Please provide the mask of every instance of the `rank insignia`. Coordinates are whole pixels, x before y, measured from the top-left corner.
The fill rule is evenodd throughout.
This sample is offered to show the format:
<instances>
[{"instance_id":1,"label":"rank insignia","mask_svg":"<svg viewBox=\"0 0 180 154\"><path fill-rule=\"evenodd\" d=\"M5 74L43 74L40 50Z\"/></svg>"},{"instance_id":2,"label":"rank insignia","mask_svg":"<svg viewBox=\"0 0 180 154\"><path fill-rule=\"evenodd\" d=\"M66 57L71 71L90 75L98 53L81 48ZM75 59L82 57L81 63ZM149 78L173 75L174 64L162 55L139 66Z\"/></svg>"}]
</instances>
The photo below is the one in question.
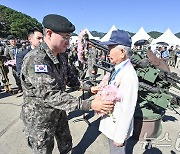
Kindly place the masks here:
<instances>
[{"instance_id":1,"label":"rank insignia","mask_svg":"<svg viewBox=\"0 0 180 154\"><path fill-rule=\"evenodd\" d=\"M48 72L47 67L47 65L35 65L35 71L36 73L41 72Z\"/></svg>"}]
</instances>

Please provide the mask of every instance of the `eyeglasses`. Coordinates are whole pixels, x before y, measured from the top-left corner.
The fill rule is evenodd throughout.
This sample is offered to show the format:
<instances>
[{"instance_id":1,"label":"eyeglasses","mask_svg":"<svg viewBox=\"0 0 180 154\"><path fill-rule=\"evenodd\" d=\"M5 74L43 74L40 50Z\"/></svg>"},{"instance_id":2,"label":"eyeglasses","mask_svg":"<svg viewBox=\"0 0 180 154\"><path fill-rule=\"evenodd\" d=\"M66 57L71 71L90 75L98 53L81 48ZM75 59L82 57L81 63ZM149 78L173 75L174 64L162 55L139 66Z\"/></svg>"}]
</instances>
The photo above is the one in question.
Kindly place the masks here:
<instances>
[{"instance_id":1,"label":"eyeglasses","mask_svg":"<svg viewBox=\"0 0 180 154\"><path fill-rule=\"evenodd\" d=\"M57 34L58 34L65 40L69 41L71 39L71 35L70 34L64 35L63 33L57 32L53 32Z\"/></svg>"}]
</instances>

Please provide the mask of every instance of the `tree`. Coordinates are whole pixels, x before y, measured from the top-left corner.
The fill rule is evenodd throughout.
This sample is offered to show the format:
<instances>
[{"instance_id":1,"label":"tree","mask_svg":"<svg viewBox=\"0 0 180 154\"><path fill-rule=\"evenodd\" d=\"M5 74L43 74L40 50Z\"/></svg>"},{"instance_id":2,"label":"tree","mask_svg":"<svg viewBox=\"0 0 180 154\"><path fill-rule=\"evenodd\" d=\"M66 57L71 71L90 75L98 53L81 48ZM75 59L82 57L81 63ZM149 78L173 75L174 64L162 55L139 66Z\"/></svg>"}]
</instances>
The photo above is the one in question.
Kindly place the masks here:
<instances>
[{"instance_id":1,"label":"tree","mask_svg":"<svg viewBox=\"0 0 180 154\"><path fill-rule=\"evenodd\" d=\"M41 24L37 21L38 20L27 15L2 5L0 5L0 26L1 30L0 35L2 37L6 37L10 34L12 34L23 39L27 39L27 37L28 31L34 27L42 28Z\"/></svg>"}]
</instances>

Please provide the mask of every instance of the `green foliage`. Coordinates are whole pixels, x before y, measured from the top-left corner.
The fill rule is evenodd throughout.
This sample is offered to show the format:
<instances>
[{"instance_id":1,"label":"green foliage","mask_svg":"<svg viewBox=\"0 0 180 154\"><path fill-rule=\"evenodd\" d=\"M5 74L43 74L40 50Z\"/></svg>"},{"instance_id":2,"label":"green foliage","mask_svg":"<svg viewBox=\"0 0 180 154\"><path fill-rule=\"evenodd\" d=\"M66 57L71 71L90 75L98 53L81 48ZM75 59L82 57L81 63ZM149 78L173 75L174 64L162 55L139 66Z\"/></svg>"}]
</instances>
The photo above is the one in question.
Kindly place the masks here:
<instances>
[{"instance_id":1,"label":"green foliage","mask_svg":"<svg viewBox=\"0 0 180 154\"><path fill-rule=\"evenodd\" d=\"M135 34L136 33L129 32L129 33L132 38Z\"/></svg>"},{"instance_id":2,"label":"green foliage","mask_svg":"<svg viewBox=\"0 0 180 154\"><path fill-rule=\"evenodd\" d=\"M106 33L94 31L91 31L92 36L97 37L98 37L102 38Z\"/></svg>"},{"instance_id":3,"label":"green foliage","mask_svg":"<svg viewBox=\"0 0 180 154\"><path fill-rule=\"evenodd\" d=\"M10 34L12 34L16 36L17 37L24 38L22 39L27 39L27 37L28 31L34 27L36 27L41 28L41 24L34 18L31 18L31 17L20 12L18 12L12 9L2 5L0 5L0 29L1 29L0 33L0 37L4 37L5 38Z\"/></svg>"},{"instance_id":4,"label":"green foliage","mask_svg":"<svg viewBox=\"0 0 180 154\"><path fill-rule=\"evenodd\" d=\"M159 37L159 36L163 34L163 33L155 31L152 31L148 33L151 37L155 39Z\"/></svg>"},{"instance_id":5,"label":"green foliage","mask_svg":"<svg viewBox=\"0 0 180 154\"><path fill-rule=\"evenodd\" d=\"M180 38L180 32L178 33L174 34L179 38Z\"/></svg>"}]
</instances>

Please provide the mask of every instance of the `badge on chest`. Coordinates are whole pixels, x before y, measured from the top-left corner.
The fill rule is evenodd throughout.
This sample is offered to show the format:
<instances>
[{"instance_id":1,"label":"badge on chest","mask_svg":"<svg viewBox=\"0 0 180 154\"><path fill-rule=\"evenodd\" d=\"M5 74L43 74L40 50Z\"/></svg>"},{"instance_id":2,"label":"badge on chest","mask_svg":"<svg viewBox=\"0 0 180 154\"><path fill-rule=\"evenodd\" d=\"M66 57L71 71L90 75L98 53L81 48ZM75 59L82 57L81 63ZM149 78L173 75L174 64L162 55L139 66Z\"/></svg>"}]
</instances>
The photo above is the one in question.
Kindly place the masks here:
<instances>
[{"instance_id":1,"label":"badge on chest","mask_svg":"<svg viewBox=\"0 0 180 154\"><path fill-rule=\"evenodd\" d=\"M47 65L34 65L34 68L36 73L43 72L48 72L47 67Z\"/></svg>"}]
</instances>

